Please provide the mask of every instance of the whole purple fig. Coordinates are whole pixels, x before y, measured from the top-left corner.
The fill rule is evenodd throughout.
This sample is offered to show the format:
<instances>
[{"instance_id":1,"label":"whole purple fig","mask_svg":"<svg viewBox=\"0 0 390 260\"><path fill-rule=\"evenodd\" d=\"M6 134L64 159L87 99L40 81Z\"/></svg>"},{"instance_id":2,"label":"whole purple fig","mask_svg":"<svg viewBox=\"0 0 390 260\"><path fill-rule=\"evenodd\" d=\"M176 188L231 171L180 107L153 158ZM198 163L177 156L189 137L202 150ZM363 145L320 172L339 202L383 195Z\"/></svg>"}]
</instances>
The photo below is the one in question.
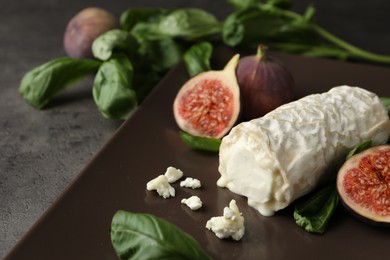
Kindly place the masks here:
<instances>
[{"instance_id":1,"label":"whole purple fig","mask_svg":"<svg viewBox=\"0 0 390 260\"><path fill-rule=\"evenodd\" d=\"M92 44L95 39L102 34L107 31L118 27L118 22L114 15L107 11L101 8L95 7L89 7L82 10L73 17L69 22L65 31L63 40L65 52L67 53L69 57L76 58L93 58L91 47Z\"/></svg>"},{"instance_id":2,"label":"whole purple fig","mask_svg":"<svg viewBox=\"0 0 390 260\"><path fill-rule=\"evenodd\" d=\"M263 45L259 45L256 55L246 56L241 59L237 68L236 73L242 99L242 116L243 120L249 120L260 117L273 110L282 104L287 103L293 100L294 95L293 91L294 87L294 80L290 71L279 61L273 58L267 54L267 47Z\"/></svg>"}]
</instances>

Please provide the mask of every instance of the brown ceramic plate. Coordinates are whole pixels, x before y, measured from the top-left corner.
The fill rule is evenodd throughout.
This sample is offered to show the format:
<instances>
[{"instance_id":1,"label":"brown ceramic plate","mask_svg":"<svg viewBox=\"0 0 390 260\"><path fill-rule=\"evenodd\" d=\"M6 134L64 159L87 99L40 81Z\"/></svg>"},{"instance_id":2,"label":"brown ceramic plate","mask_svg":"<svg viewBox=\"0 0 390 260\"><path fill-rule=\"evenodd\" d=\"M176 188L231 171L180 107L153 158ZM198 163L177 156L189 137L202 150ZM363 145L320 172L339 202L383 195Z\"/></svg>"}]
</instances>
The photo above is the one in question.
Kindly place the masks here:
<instances>
[{"instance_id":1,"label":"brown ceramic plate","mask_svg":"<svg viewBox=\"0 0 390 260\"><path fill-rule=\"evenodd\" d=\"M246 205L246 199L216 186L218 176L218 156L189 150L178 137L178 130L172 115L173 100L179 88L187 78L185 67L181 63L168 74L133 116L122 125L112 138L84 169L79 176L18 244L8 254L8 259L117 259L110 241L110 227L112 218L116 211L120 209L135 212L150 213L172 222L193 236L210 255L216 259L381 259L389 255L390 230L370 226L357 220L342 209L338 211L325 235L315 235L307 233L294 223L291 207L271 217L264 217ZM334 86L343 84L356 85L369 89L382 96L390 96L390 69L381 67L353 64L328 60L304 58L275 52L276 57L285 62L295 77L298 96L325 91ZM205 222L213 216L221 215L223 209L234 197L245 218L246 232L242 240L238 242L217 239L213 233L205 229ZM199 190L181 189L178 183L174 184L177 193L175 198L164 200L155 193L146 191L146 182L164 172L169 165L180 168L186 176L196 177L202 181L203 188ZM181 199L194 194L200 196L205 206L198 211L192 211L180 203ZM221 49L216 54L214 67L221 68L233 54L231 50Z\"/></svg>"}]
</instances>

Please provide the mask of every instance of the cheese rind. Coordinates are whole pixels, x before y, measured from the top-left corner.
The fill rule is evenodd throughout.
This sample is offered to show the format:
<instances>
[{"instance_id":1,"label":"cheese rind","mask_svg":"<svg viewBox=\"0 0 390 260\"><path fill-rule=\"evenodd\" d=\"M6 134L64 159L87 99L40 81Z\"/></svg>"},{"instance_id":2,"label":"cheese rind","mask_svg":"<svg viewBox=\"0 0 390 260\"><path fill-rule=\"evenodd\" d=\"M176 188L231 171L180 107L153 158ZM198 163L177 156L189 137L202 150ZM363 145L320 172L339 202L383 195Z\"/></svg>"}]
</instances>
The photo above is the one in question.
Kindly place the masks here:
<instances>
[{"instance_id":1,"label":"cheese rind","mask_svg":"<svg viewBox=\"0 0 390 260\"><path fill-rule=\"evenodd\" d=\"M297 198L306 194L316 187L320 181L328 176L328 172L334 171L349 150L363 141L371 140L374 145L384 144L388 139L390 132L390 121L386 110L377 95L361 88L346 86L338 86L325 93L309 95L301 99L284 105L272 111L263 117L239 124L222 140L219 157L219 171L221 176L217 182L218 186L228 188L233 192L247 197L249 205L255 208L264 216L271 216L277 211L286 207Z\"/></svg>"}]
</instances>

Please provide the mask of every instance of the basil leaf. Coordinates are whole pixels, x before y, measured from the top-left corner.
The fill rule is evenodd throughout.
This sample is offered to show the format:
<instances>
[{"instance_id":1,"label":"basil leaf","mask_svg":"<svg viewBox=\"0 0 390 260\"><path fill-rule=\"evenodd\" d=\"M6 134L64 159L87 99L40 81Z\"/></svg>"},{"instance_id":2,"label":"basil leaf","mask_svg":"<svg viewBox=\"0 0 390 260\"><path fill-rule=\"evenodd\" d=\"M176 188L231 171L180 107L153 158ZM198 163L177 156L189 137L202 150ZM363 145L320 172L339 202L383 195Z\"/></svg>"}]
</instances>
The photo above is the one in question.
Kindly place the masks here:
<instances>
[{"instance_id":1,"label":"basil leaf","mask_svg":"<svg viewBox=\"0 0 390 260\"><path fill-rule=\"evenodd\" d=\"M332 184L322 189L313 195L306 201L302 203L295 206L294 214L293 215L296 223L307 231L320 234L324 233L331 217L337 207L339 199L335 186L332 182Z\"/></svg>"},{"instance_id":2,"label":"basil leaf","mask_svg":"<svg viewBox=\"0 0 390 260\"><path fill-rule=\"evenodd\" d=\"M221 143L221 139L215 138L204 137L194 136L187 133L183 131L180 131L179 134L184 143L191 148L197 150L212 152L218 152Z\"/></svg>"},{"instance_id":3,"label":"basil leaf","mask_svg":"<svg viewBox=\"0 0 390 260\"><path fill-rule=\"evenodd\" d=\"M165 38L160 40L148 41L142 41L142 48L141 52L145 59L149 59L149 65L155 70L163 73L172 67L177 64L182 57L184 53L186 46L171 38Z\"/></svg>"},{"instance_id":4,"label":"basil leaf","mask_svg":"<svg viewBox=\"0 0 390 260\"><path fill-rule=\"evenodd\" d=\"M353 156L354 155L359 153L367 149L371 146L372 142L373 141L370 140L363 142L360 144L356 146L347 154L346 159L346 160Z\"/></svg>"},{"instance_id":5,"label":"basil leaf","mask_svg":"<svg viewBox=\"0 0 390 260\"><path fill-rule=\"evenodd\" d=\"M92 45L92 52L94 57L103 61L108 60L112 54L114 49L125 52L130 53L138 48L136 40L126 31L119 29L114 29L104 33L95 39Z\"/></svg>"},{"instance_id":6,"label":"basil leaf","mask_svg":"<svg viewBox=\"0 0 390 260\"><path fill-rule=\"evenodd\" d=\"M192 46L185 52L183 57L187 71L191 77L202 72L206 71L211 70L210 61L213 49L213 47L211 43L207 42L201 42Z\"/></svg>"},{"instance_id":7,"label":"basil leaf","mask_svg":"<svg viewBox=\"0 0 390 260\"><path fill-rule=\"evenodd\" d=\"M120 259L206 259L210 259L202 249L195 239L174 225L164 220L149 214L132 213L120 210L113 217L111 227L111 241L116 253Z\"/></svg>"},{"instance_id":8,"label":"basil leaf","mask_svg":"<svg viewBox=\"0 0 390 260\"><path fill-rule=\"evenodd\" d=\"M389 116L390 116L390 97L382 97L380 98L383 105L387 108Z\"/></svg>"},{"instance_id":9,"label":"basil leaf","mask_svg":"<svg viewBox=\"0 0 390 260\"><path fill-rule=\"evenodd\" d=\"M114 55L107 61L103 62L95 78L93 86L93 97L98 108L104 117L114 119L127 119L129 116L137 106L137 99L135 90L132 88L133 72L133 68L131 63L125 54L120 53Z\"/></svg>"},{"instance_id":10,"label":"basil leaf","mask_svg":"<svg viewBox=\"0 0 390 260\"><path fill-rule=\"evenodd\" d=\"M195 8L183 8L179 9L175 9L170 11L164 16L154 21L142 22L137 23L133 28L131 32L137 39L144 40L156 40L171 37L180 37L187 40L193 40L212 35L221 32L221 25L214 15L203 10Z\"/></svg>"},{"instance_id":11,"label":"basil leaf","mask_svg":"<svg viewBox=\"0 0 390 260\"><path fill-rule=\"evenodd\" d=\"M131 31L136 24L142 22L152 22L160 20L162 16L164 16L167 12L167 10L159 8L132 8L124 11L120 16L120 21L122 29L126 30L127 31Z\"/></svg>"},{"instance_id":12,"label":"basil leaf","mask_svg":"<svg viewBox=\"0 0 390 260\"><path fill-rule=\"evenodd\" d=\"M88 75L93 73L97 70L101 63L99 61L87 59L74 59L66 57L61 57L43 64L31 70L24 75L19 86L19 93L28 103L37 108L42 109L50 100L54 95L82 79Z\"/></svg>"},{"instance_id":13,"label":"basil leaf","mask_svg":"<svg viewBox=\"0 0 390 260\"><path fill-rule=\"evenodd\" d=\"M237 9L244 9L249 7L249 6L254 4L258 2L258 0L228 0L229 3Z\"/></svg>"},{"instance_id":14,"label":"basil leaf","mask_svg":"<svg viewBox=\"0 0 390 260\"><path fill-rule=\"evenodd\" d=\"M223 25L222 35L224 43L230 46L235 46L239 44L245 46L257 46L259 42L269 45L269 43L280 42L315 44L319 44L319 38L314 31L310 21L299 15L286 15L287 11L270 5L259 4L257 5L253 5L248 8L234 12L228 16Z\"/></svg>"}]
</instances>

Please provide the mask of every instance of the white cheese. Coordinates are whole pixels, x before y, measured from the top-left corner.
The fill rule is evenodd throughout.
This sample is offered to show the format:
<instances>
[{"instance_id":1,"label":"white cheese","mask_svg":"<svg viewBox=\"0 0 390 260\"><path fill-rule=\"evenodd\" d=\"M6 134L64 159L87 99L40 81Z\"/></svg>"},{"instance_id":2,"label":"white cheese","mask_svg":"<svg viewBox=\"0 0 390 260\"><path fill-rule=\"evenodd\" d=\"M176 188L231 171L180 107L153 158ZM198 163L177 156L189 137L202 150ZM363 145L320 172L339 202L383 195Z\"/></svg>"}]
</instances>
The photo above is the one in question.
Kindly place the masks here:
<instances>
[{"instance_id":1,"label":"white cheese","mask_svg":"<svg viewBox=\"0 0 390 260\"><path fill-rule=\"evenodd\" d=\"M196 210L202 207L202 203L201 199L197 196L191 196L191 197L187 199L185 198L181 200L181 203L186 205L192 210Z\"/></svg>"},{"instance_id":2,"label":"white cheese","mask_svg":"<svg viewBox=\"0 0 390 260\"><path fill-rule=\"evenodd\" d=\"M170 185L166 176L164 175L159 175L159 176L155 178L147 183L147 190L152 191L152 190L156 190L159 195L165 199L170 197L174 197L175 195L175 189Z\"/></svg>"},{"instance_id":3,"label":"white cheese","mask_svg":"<svg viewBox=\"0 0 390 260\"><path fill-rule=\"evenodd\" d=\"M310 95L296 101L284 105L262 117L248 122L244 122L233 128L229 134L223 138L220 148L219 163L219 171L221 176L216 185L226 187L233 192L247 197L249 205L257 209L262 215L271 216L277 211L286 207L297 198L311 191L322 180L328 176L326 173L334 174L347 152L359 143L368 140L372 140L373 145L383 144L389 139L390 129L390 122L387 111L376 94L357 87L341 86L336 87L325 93Z\"/></svg>"},{"instance_id":4,"label":"white cheese","mask_svg":"<svg viewBox=\"0 0 390 260\"><path fill-rule=\"evenodd\" d=\"M164 175L167 177L169 183L173 183L182 178L183 174L183 172L179 169L173 168L175 167L169 166L171 167L168 167Z\"/></svg>"},{"instance_id":5,"label":"white cheese","mask_svg":"<svg viewBox=\"0 0 390 260\"><path fill-rule=\"evenodd\" d=\"M209 220L208 220L206 224L206 228L214 232L217 237L221 239L232 237L231 238L237 241L241 239L245 233L244 218L241 213L240 213L235 200L230 200L229 207L225 207L223 212L223 216L213 217Z\"/></svg>"},{"instance_id":6,"label":"white cheese","mask_svg":"<svg viewBox=\"0 0 390 260\"><path fill-rule=\"evenodd\" d=\"M189 177L188 176L185 180L180 182L180 186L183 187L189 188L196 189L201 187L201 182L197 179Z\"/></svg>"}]
</instances>

